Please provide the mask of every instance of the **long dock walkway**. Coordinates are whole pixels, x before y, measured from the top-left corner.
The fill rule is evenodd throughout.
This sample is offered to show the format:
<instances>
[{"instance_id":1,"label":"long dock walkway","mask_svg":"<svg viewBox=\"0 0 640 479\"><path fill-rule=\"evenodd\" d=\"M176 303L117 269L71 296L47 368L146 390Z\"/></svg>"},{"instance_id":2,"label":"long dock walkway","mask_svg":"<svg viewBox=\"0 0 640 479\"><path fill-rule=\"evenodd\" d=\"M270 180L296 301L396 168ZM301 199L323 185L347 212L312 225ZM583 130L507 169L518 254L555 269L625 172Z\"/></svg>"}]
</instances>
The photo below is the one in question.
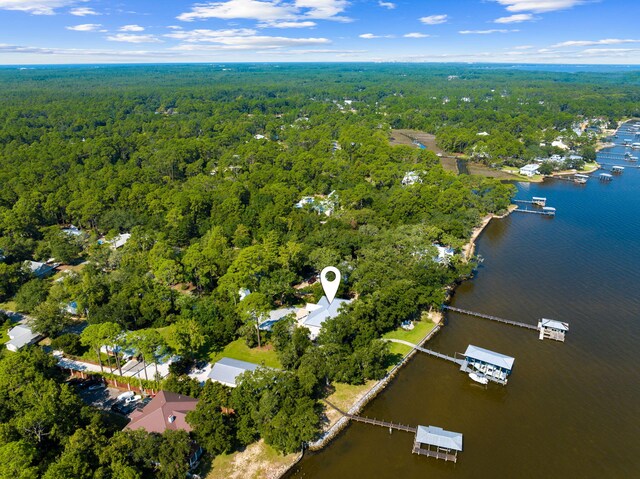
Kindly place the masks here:
<instances>
[{"instance_id":1,"label":"long dock walkway","mask_svg":"<svg viewBox=\"0 0 640 479\"><path fill-rule=\"evenodd\" d=\"M555 216L555 212L542 211L536 210L522 209L518 208L512 211L518 213L527 213L540 215L549 216Z\"/></svg>"},{"instance_id":2,"label":"long dock walkway","mask_svg":"<svg viewBox=\"0 0 640 479\"><path fill-rule=\"evenodd\" d=\"M459 313L471 316L489 320L498 322L514 326L520 327L537 331L538 327L536 325L510 320L472 311L454 307L446 305L442 305L442 309Z\"/></svg>"},{"instance_id":3,"label":"long dock walkway","mask_svg":"<svg viewBox=\"0 0 640 479\"><path fill-rule=\"evenodd\" d=\"M383 339L386 341L402 344L406 345L426 354L448 361L455 363L462 366L464 362L464 360L459 359L431 350L424 348L410 342L398 339Z\"/></svg>"},{"instance_id":4,"label":"long dock walkway","mask_svg":"<svg viewBox=\"0 0 640 479\"><path fill-rule=\"evenodd\" d=\"M368 424L373 425L384 427L388 429L397 430L416 434L418 428L410 426L376 419L372 419L367 417L349 414L343 411L338 407L326 399L324 399L324 402L337 411L345 417L351 420Z\"/></svg>"}]
</instances>

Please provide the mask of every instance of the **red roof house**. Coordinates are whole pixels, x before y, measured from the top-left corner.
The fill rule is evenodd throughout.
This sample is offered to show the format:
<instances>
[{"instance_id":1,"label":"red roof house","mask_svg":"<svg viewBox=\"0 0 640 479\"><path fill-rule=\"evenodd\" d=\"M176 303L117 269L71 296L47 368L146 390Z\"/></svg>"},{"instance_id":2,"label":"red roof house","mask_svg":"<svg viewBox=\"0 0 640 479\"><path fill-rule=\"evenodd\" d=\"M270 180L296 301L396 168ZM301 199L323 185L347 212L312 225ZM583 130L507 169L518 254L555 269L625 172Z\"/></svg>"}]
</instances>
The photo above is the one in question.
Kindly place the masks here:
<instances>
[{"instance_id":1,"label":"red roof house","mask_svg":"<svg viewBox=\"0 0 640 479\"><path fill-rule=\"evenodd\" d=\"M141 410L136 410L130 415L131 421L125 428L134 430L144 429L148 432L153 432L162 434L166 429L192 431L191 427L186 421L186 414L196 408L198 400L187 396L165 391L161 391Z\"/></svg>"}]
</instances>

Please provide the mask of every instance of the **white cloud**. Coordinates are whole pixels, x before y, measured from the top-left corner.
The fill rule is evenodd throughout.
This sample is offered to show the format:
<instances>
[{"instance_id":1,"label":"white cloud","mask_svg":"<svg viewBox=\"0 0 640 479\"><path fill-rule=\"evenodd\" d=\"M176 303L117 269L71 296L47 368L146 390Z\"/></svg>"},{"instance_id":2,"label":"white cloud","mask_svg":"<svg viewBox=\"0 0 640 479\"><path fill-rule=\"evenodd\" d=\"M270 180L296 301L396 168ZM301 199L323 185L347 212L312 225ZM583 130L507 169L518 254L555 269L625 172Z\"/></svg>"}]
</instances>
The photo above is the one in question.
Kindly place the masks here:
<instances>
[{"instance_id":1,"label":"white cloud","mask_svg":"<svg viewBox=\"0 0 640 479\"><path fill-rule=\"evenodd\" d=\"M119 28L120 33L121 32L141 32L145 30L145 28L141 26L133 24L130 25L125 25Z\"/></svg>"},{"instance_id":2,"label":"white cloud","mask_svg":"<svg viewBox=\"0 0 640 479\"><path fill-rule=\"evenodd\" d=\"M144 35L124 33L118 33L118 34L107 36L107 40L111 41L133 43L158 43L162 41L153 35L146 34Z\"/></svg>"},{"instance_id":3,"label":"white cloud","mask_svg":"<svg viewBox=\"0 0 640 479\"><path fill-rule=\"evenodd\" d=\"M552 48L567 47L580 47L584 46L607 45L625 44L632 43L640 43L640 39L601 39L603 40L589 41L579 40L575 40L567 41L552 45Z\"/></svg>"},{"instance_id":4,"label":"white cloud","mask_svg":"<svg viewBox=\"0 0 640 479\"><path fill-rule=\"evenodd\" d=\"M81 7L77 8L74 8L69 11L70 14L76 16L81 16L95 15L99 15L101 14L97 12L91 8L85 7Z\"/></svg>"},{"instance_id":5,"label":"white cloud","mask_svg":"<svg viewBox=\"0 0 640 479\"><path fill-rule=\"evenodd\" d=\"M272 49L290 46L297 46L318 45L332 43L326 38L295 38L276 36L256 35L257 31L253 29L242 28L240 29L212 30L206 29L199 29L187 31L177 31L164 35L164 37L180 40L184 43L172 48L173 50L184 51L227 49L249 50L255 48Z\"/></svg>"},{"instance_id":6,"label":"white cloud","mask_svg":"<svg viewBox=\"0 0 640 479\"><path fill-rule=\"evenodd\" d=\"M389 38L394 38L394 35L377 35L370 33L367 33L359 35L360 38L366 39L370 39Z\"/></svg>"},{"instance_id":7,"label":"white cloud","mask_svg":"<svg viewBox=\"0 0 640 479\"><path fill-rule=\"evenodd\" d=\"M81 25L70 26L64 27L68 30L85 32L89 32L100 31L100 30L102 26L101 24L79 24Z\"/></svg>"},{"instance_id":8,"label":"white cloud","mask_svg":"<svg viewBox=\"0 0 640 479\"><path fill-rule=\"evenodd\" d=\"M497 18L493 23L503 24L518 23L535 20L534 14L514 14L514 15L503 17Z\"/></svg>"},{"instance_id":9,"label":"white cloud","mask_svg":"<svg viewBox=\"0 0 640 479\"><path fill-rule=\"evenodd\" d=\"M258 32L253 29L233 29L221 30L199 29L194 30L184 31L177 31L173 33L165 34L164 37L195 43L208 42L218 42L223 38L227 37L250 36L254 35Z\"/></svg>"},{"instance_id":10,"label":"white cloud","mask_svg":"<svg viewBox=\"0 0 640 479\"><path fill-rule=\"evenodd\" d=\"M166 27L169 29L174 30L181 30L184 28L180 26L170 25Z\"/></svg>"},{"instance_id":11,"label":"white cloud","mask_svg":"<svg viewBox=\"0 0 640 479\"><path fill-rule=\"evenodd\" d=\"M459 31L459 33L464 35L471 34L478 34L483 35L497 33L506 33L517 32L520 30L514 29L509 30L507 29L489 29L487 30L465 30Z\"/></svg>"},{"instance_id":12,"label":"white cloud","mask_svg":"<svg viewBox=\"0 0 640 479\"><path fill-rule=\"evenodd\" d=\"M261 28L308 28L316 26L316 22L310 21L275 21L271 22L263 22L258 25Z\"/></svg>"},{"instance_id":13,"label":"white cloud","mask_svg":"<svg viewBox=\"0 0 640 479\"><path fill-rule=\"evenodd\" d=\"M54 15L56 8L66 7L78 3L78 0L0 0L0 10L6 10L21 11L36 15Z\"/></svg>"},{"instance_id":14,"label":"white cloud","mask_svg":"<svg viewBox=\"0 0 640 479\"><path fill-rule=\"evenodd\" d=\"M448 20L448 15L444 14L439 14L441 15L433 15L422 17L419 20L423 23L429 25L434 25L446 23Z\"/></svg>"},{"instance_id":15,"label":"white cloud","mask_svg":"<svg viewBox=\"0 0 640 479\"><path fill-rule=\"evenodd\" d=\"M423 33L414 32L403 35L403 37L408 38L424 38L429 37L431 36Z\"/></svg>"},{"instance_id":16,"label":"white cloud","mask_svg":"<svg viewBox=\"0 0 640 479\"><path fill-rule=\"evenodd\" d=\"M348 0L295 0L295 5L297 8L306 10L303 15L308 18L347 21L351 20L344 17L337 16L344 11L348 5Z\"/></svg>"},{"instance_id":17,"label":"white cloud","mask_svg":"<svg viewBox=\"0 0 640 479\"><path fill-rule=\"evenodd\" d=\"M293 46L321 45L330 43L330 40L323 38L298 38L267 36L230 36L228 37L220 37L216 39L209 39L208 42L216 44L186 43L170 48L170 50L181 51L205 51L228 50L255 50L256 48L265 49L274 49Z\"/></svg>"},{"instance_id":18,"label":"white cloud","mask_svg":"<svg viewBox=\"0 0 640 479\"><path fill-rule=\"evenodd\" d=\"M191 11L180 14L177 18L183 21L205 20L210 18L227 19L246 19L270 22L294 21L319 19L341 21L351 21L347 18L338 15L348 7L348 0L292 0L288 1L278 0L225 0L221 1L197 4L191 7Z\"/></svg>"},{"instance_id":19,"label":"white cloud","mask_svg":"<svg viewBox=\"0 0 640 479\"><path fill-rule=\"evenodd\" d=\"M387 2L379 0L378 3L379 6L384 8L391 9L395 9L397 5L391 2Z\"/></svg>"},{"instance_id":20,"label":"white cloud","mask_svg":"<svg viewBox=\"0 0 640 479\"><path fill-rule=\"evenodd\" d=\"M522 45L514 47L514 50L526 50L531 49L534 47L531 45Z\"/></svg>"},{"instance_id":21,"label":"white cloud","mask_svg":"<svg viewBox=\"0 0 640 479\"><path fill-rule=\"evenodd\" d=\"M99 57L110 56L117 58L122 57L167 57L176 56L173 52L149 51L121 50L95 49L83 49L47 48L4 44L0 44L0 53L34 54L39 55L46 55L85 56Z\"/></svg>"},{"instance_id":22,"label":"white cloud","mask_svg":"<svg viewBox=\"0 0 640 479\"><path fill-rule=\"evenodd\" d=\"M493 0L506 7L509 12L529 12L540 13L549 12L567 9L586 3L587 0Z\"/></svg>"},{"instance_id":23,"label":"white cloud","mask_svg":"<svg viewBox=\"0 0 640 479\"><path fill-rule=\"evenodd\" d=\"M602 55L609 56L614 55L618 56L625 55L629 53L634 53L640 51L639 49L614 48L609 48L597 49L584 49L581 53L585 55L596 56L604 56Z\"/></svg>"}]
</instances>

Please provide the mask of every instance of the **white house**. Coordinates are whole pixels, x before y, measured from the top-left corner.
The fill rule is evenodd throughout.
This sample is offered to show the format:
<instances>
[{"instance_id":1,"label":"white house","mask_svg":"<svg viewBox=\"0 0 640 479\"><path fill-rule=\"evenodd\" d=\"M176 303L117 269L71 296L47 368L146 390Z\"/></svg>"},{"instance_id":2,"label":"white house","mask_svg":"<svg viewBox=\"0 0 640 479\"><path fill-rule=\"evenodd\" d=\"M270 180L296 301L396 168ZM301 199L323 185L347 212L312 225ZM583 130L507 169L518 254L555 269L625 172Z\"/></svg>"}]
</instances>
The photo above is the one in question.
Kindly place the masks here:
<instances>
[{"instance_id":1,"label":"white house","mask_svg":"<svg viewBox=\"0 0 640 479\"><path fill-rule=\"evenodd\" d=\"M538 164L530 164L523 166L519 171L520 175L531 177L537 174L540 167L540 165Z\"/></svg>"},{"instance_id":2,"label":"white house","mask_svg":"<svg viewBox=\"0 0 640 479\"><path fill-rule=\"evenodd\" d=\"M335 298L331 304L324 295L317 304L309 303L303 308L298 311L297 317L299 326L307 327L310 331L310 336L312 340L316 339L321 329L323 323L338 316L340 308L344 305L352 302L352 300L348 300Z\"/></svg>"},{"instance_id":3,"label":"white house","mask_svg":"<svg viewBox=\"0 0 640 479\"><path fill-rule=\"evenodd\" d=\"M83 231L73 225L71 225L67 228L63 228L61 231L70 236L75 236L77 237L82 235Z\"/></svg>"},{"instance_id":4,"label":"white house","mask_svg":"<svg viewBox=\"0 0 640 479\"><path fill-rule=\"evenodd\" d=\"M29 326L24 324L20 324L8 331L9 339L5 345L7 349L14 352L18 352L23 347L27 345L34 344L42 337L40 334L33 332Z\"/></svg>"},{"instance_id":5,"label":"white house","mask_svg":"<svg viewBox=\"0 0 640 479\"><path fill-rule=\"evenodd\" d=\"M413 185L417 183L422 183L422 181L418 173L414 171L410 171L405 174L402 181L402 185L407 186Z\"/></svg>"},{"instance_id":6,"label":"white house","mask_svg":"<svg viewBox=\"0 0 640 479\"><path fill-rule=\"evenodd\" d=\"M442 246L437 244L434 244L438 252L437 256L433 258L435 262L441 264L448 264L450 260L454 255L455 253L453 249L449 247Z\"/></svg>"},{"instance_id":7,"label":"white house","mask_svg":"<svg viewBox=\"0 0 640 479\"><path fill-rule=\"evenodd\" d=\"M109 244L111 249L117 249L123 246L130 239L131 235L130 233L124 233L116 236L113 239L109 240L102 238L98 240L98 244L102 244L107 243Z\"/></svg>"}]
</instances>

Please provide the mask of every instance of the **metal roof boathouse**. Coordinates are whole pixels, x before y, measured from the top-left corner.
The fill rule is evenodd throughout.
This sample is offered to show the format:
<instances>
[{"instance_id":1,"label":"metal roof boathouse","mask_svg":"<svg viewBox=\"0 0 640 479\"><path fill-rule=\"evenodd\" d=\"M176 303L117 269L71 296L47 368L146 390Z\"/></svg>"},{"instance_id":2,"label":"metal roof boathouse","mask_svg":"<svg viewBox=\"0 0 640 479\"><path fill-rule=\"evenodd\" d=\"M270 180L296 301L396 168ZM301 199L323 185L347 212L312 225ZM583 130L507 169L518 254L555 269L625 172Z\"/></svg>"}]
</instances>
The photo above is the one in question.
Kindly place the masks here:
<instances>
[{"instance_id":1,"label":"metal roof boathouse","mask_svg":"<svg viewBox=\"0 0 640 479\"><path fill-rule=\"evenodd\" d=\"M542 318L538 323L539 335L539 339L542 340L546 338L552 339L558 341L564 342L566 333L569 329L569 324L565 322Z\"/></svg>"},{"instance_id":2,"label":"metal roof boathouse","mask_svg":"<svg viewBox=\"0 0 640 479\"><path fill-rule=\"evenodd\" d=\"M461 367L461 370L468 373L473 372L480 373L489 380L503 385L507 385L507 377L511 374L515 358L472 345L469 345L463 355L465 359Z\"/></svg>"},{"instance_id":3,"label":"metal roof boathouse","mask_svg":"<svg viewBox=\"0 0 640 479\"><path fill-rule=\"evenodd\" d=\"M458 452L462 451L463 437L462 433L459 433L445 430L439 427L431 426L418 426L416 433L412 452L416 454L423 455L447 461L457 462L457 456Z\"/></svg>"}]
</instances>

